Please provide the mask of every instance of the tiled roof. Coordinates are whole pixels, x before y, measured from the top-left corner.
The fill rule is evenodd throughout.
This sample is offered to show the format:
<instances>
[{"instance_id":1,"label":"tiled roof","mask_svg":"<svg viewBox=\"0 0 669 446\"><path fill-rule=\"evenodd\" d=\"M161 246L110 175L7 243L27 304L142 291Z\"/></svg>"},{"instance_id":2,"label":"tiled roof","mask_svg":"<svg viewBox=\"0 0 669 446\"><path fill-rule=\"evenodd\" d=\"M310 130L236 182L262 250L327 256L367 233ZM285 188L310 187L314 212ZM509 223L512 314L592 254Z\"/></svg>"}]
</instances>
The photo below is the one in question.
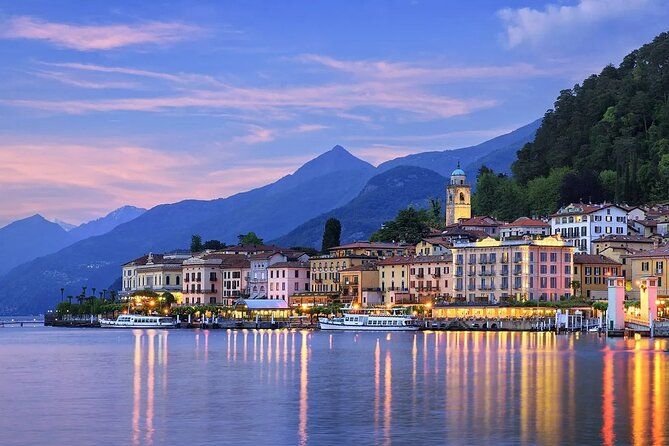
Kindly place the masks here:
<instances>
[{"instance_id":1,"label":"tiled roof","mask_svg":"<svg viewBox=\"0 0 669 446\"><path fill-rule=\"evenodd\" d=\"M573 259L573 264L603 264L620 265L619 263L605 256L598 254L574 254Z\"/></svg>"},{"instance_id":2,"label":"tiled roof","mask_svg":"<svg viewBox=\"0 0 669 446\"><path fill-rule=\"evenodd\" d=\"M460 221L458 224L461 226L474 226L491 227L495 227L504 224L504 222L500 221L488 216L476 216L465 220Z\"/></svg>"},{"instance_id":3,"label":"tiled roof","mask_svg":"<svg viewBox=\"0 0 669 446\"><path fill-rule=\"evenodd\" d=\"M646 237L638 235L624 235L610 234L601 237L597 239L593 240L593 243L602 242L616 242L639 243L647 243L651 244L654 243L653 239Z\"/></svg>"},{"instance_id":4,"label":"tiled roof","mask_svg":"<svg viewBox=\"0 0 669 446\"><path fill-rule=\"evenodd\" d=\"M355 242L330 248L330 250L355 249L363 249L367 248L372 249L390 249L405 248L407 245L396 243L377 242L361 241Z\"/></svg>"},{"instance_id":5,"label":"tiled roof","mask_svg":"<svg viewBox=\"0 0 669 446\"><path fill-rule=\"evenodd\" d=\"M378 261L378 265L403 265L412 263L414 257L406 256L392 256L394 257L389 257Z\"/></svg>"},{"instance_id":6,"label":"tiled roof","mask_svg":"<svg viewBox=\"0 0 669 446\"><path fill-rule=\"evenodd\" d=\"M665 244L658 247L654 249L645 251L640 251L637 253L631 255L628 257L635 258L658 257L665 257L669 256L669 244Z\"/></svg>"},{"instance_id":7,"label":"tiled roof","mask_svg":"<svg viewBox=\"0 0 669 446\"><path fill-rule=\"evenodd\" d=\"M625 211L625 209L617 205L608 203L596 204L572 203L567 206L562 207L557 213L550 215L553 216L560 216L575 215L588 214L605 209L612 207L617 207ZM566 210L570 208L574 208L575 209Z\"/></svg>"},{"instance_id":8,"label":"tiled roof","mask_svg":"<svg viewBox=\"0 0 669 446\"><path fill-rule=\"evenodd\" d=\"M153 264L182 264L185 258L170 258L169 255L166 259L164 254L151 254ZM149 256L149 254L147 254L122 265L125 266L129 266L133 264L139 266L143 265L147 265Z\"/></svg>"},{"instance_id":9,"label":"tiled roof","mask_svg":"<svg viewBox=\"0 0 669 446\"><path fill-rule=\"evenodd\" d=\"M503 227L550 227L550 223L545 222L541 220L532 219L527 217L521 217L512 222L504 224Z\"/></svg>"}]
</instances>

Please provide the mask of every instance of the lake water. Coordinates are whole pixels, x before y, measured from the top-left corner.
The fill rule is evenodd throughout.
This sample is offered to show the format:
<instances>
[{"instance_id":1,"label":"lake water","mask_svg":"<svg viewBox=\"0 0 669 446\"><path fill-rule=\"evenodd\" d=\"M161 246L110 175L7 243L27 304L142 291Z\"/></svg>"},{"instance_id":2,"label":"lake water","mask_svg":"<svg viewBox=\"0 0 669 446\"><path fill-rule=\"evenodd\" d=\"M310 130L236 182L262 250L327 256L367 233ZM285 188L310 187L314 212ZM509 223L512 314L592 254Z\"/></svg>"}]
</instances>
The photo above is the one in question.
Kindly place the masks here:
<instances>
[{"instance_id":1,"label":"lake water","mask_svg":"<svg viewBox=\"0 0 669 446\"><path fill-rule=\"evenodd\" d=\"M413 333L332 333L312 331L128 330L33 328L0 328L0 445L52 444L56 445L275 444L279 445L410 444L668 444L669 434L669 342L665 340L605 339L594 334L425 332Z\"/></svg>"}]
</instances>

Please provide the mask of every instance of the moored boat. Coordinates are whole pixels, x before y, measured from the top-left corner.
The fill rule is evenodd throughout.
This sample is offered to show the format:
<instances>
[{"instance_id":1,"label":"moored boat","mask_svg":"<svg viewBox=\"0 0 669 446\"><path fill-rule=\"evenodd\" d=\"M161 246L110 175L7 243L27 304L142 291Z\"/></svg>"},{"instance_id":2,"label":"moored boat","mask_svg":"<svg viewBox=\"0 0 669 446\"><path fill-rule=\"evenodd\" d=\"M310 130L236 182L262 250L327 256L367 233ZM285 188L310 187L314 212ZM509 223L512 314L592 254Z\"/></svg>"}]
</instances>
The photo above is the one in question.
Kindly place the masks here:
<instances>
[{"instance_id":1,"label":"moored boat","mask_svg":"<svg viewBox=\"0 0 669 446\"><path fill-rule=\"evenodd\" d=\"M342 317L319 318L319 326L321 330L346 330L369 331L418 331L420 328L415 318L407 314L401 309L396 309L391 312L384 309L358 309L344 308Z\"/></svg>"},{"instance_id":2,"label":"moored boat","mask_svg":"<svg viewBox=\"0 0 669 446\"><path fill-rule=\"evenodd\" d=\"M121 315L115 320L100 319L99 321L102 328L175 328L177 324L175 320L172 317L136 315Z\"/></svg>"}]
</instances>

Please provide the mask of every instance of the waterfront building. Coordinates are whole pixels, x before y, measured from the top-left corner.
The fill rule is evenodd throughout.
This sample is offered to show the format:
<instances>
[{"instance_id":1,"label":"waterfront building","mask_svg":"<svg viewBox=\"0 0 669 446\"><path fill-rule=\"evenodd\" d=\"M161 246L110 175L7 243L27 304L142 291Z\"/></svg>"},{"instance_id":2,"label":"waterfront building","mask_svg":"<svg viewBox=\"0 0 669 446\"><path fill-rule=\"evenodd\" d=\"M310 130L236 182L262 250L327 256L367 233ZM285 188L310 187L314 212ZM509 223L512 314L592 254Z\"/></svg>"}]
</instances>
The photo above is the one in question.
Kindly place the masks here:
<instances>
[{"instance_id":1,"label":"waterfront building","mask_svg":"<svg viewBox=\"0 0 669 446\"><path fill-rule=\"evenodd\" d=\"M562 207L559 211L551 216L551 233L555 235L560 234L562 239L572 243L578 253L592 253L592 241L608 234L624 235L628 233L627 222L627 211L622 207L611 204L590 204L576 203Z\"/></svg>"},{"instance_id":2,"label":"waterfront building","mask_svg":"<svg viewBox=\"0 0 669 446\"><path fill-rule=\"evenodd\" d=\"M451 297L452 279L452 256L450 251L440 255L417 256L413 258L410 265L409 278L409 301L404 303L432 304L438 301L447 300Z\"/></svg>"},{"instance_id":3,"label":"waterfront building","mask_svg":"<svg viewBox=\"0 0 669 446\"><path fill-rule=\"evenodd\" d=\"M598 238L592 242L592 250L594 254L600 254L620 264L621 268L621 275L629 281L631 277L631 270L626 258L632 254L642 251L647 251L657 247L657 241L651 238L635 235L616 235L612 234Z\"/></svg>"},{"instance_id":4,"label":"waterfront building","mask_svg":"<svg viewBox=\"0 0 669 446\"><path fill-rule=\"evenodd\" d=\"M627 261L630 265L631 269L631 290L628 294L628 297L638 299L640 282L642 278L651 276L657 278L657 288L658 297L664 299L669 298L669 244L665 244L653 249L639 252L627 256Z\"/></svg>"},{"instance_id":5,"label":"waterfront building","mask_svg":"<svg viewBox=\"0 0 669 446\"><path fill-rule=\"evenodd\" d=\"M245 279L250 269L250 263L246 256L240 254L206 253L186 259L183 263L183 303L187 305L200 305L209 304L230 305L243 294L246 286Z\"/></svg>"},{"instance_id":6,"label":"waterfront building","mask_svg":"<svg viewBox=\"0 0 669 446\"><path fill-rule=\"evenodd\" d=\"M382 295L382 304L400 304L410 302L409 285L409 280L410 266L414 257L402 256L396 256L383 259L378 262L379 279L379 283Z\"/></svg>"},{"instance_id":7,"label":"waterfront building","mask_svg":"<svg viewBox=\"0 0 669 446\"><path fill-rule=\"evenodd\" d=\"M249 256L250 264L250 271L247 280L247 295L251 298L266 298L268 290L268 268L275 263L293 261L306 262L310 259L305 253L292 250L276 250L278 251L265 252L254 254Z\"/></svg>"},{"instance_id":8,"label":"waterfront building","mask_svg":"<svg viewBox=\"0 0 669 446\"><path fill-rule=\"evenodd\" d=\"M329 250L329 254L313 257L309 259L311 274L311 293L339 293L341 281L340 272L351 267L369 264L376 264L378 260L395 256L402 256L413 251L413 246L403 244L372 242L363 241L334 247Z\"/></svg>"},{"instance_id":9,"label":"waterfront building","mask_svg":"<svg viewBox=\"0 0 669 446\"><path fill-rule=\"evenodd\" d=\"M137 291L146 290L150 290L156 292L169 292L173 294L177 293L179 299L182 286L182 262L187 259L189 255L179 253L165 254L156 254L150 253L128 262L122 266L122 285L121 296L127 296Z\"/></svg>"},{"instance_id":10,"label":"waterfront building","mask_svg":"<svg viewBox=\"0 0 669 446\"><path fill-rule=\"evenodd\" d=\"M268 290L267 299L282 299L290 305L290 300L291 296L297 293L306 292L310 292L310 274L309 263L306 261L289 261L274 263L267 268L268 274Z\"/></svg>"},{"instance_id":11,"label":"waterfront building","mask_svg":"<svg viewBox=\"0 0 669 446\"><path fill-rule=\"evenodd\" d=\"M459 162L457 167L451 174L449 183L446 188L445 218L445 222L447 226L455 224L461 220L465 220L471 218L471 188L467 181L465 172L460 167Z\"/></svg>"},{"instance_id":12,"label":"waterfront building","mask_svg":"<svg viewBox=\"0 0 669 446\"><path fill-rule=\"evenodd\" d=\"M452 297L458 301L481 302L497 302L511 299L523 301L528 300L558 300L561 296L571 296L571 285L574 248L558 236L551 236L541 239L506 240L501 241L490 238L477 242L454 245L452 249Z\"/></svg>"},{"instance_id":13,"label":"waterfront building","mask_svg":"<svg viewBox=\"0 0 669 446\"><path fill-rule=\"evenodd\" d=\"M533 219L526 217L521 217L510 223L506 223L501 226L499 230L501 239L503 240L524 237L524 236L539 237L544 237L551 234L551 224L542 220Z\"/></svg>"},{"instance_id":14,"label":"waterfront building","mask_svg":"<svg viewBox=\"0 0 669 446\"><path fill-rule=\"evenodd\" d=\"M364 306L380 304L382 301L382 295L379 286L379 272L375 261L352 266L341 270L340 275L340 299L342 303L351 304L357 304Z\"/></svg>"},{"instance_id":15,"label":"waterfront building","mask_svg":"<svg viewBox=\"0 0 669 446\"><path fill-rule=\"evenodd\" d=\"M573 277L572 279L574 283L572 287L577 295L580 294L583 298L590 299L606 299L608 291L608 278L613 277L617 277L621 274L622 268L621 264L601 254L595 254L575 253L573 259Z\"/></svg>"}]
</instances>

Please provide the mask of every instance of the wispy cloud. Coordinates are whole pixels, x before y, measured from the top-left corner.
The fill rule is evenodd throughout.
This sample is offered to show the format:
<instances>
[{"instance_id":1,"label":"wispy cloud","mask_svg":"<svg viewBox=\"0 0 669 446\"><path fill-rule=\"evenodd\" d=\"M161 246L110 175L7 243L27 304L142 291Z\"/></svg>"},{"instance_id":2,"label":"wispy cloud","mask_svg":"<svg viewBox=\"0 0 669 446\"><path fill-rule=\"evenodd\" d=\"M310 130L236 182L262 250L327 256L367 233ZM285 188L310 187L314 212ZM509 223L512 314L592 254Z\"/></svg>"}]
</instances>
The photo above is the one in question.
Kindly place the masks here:
<instances>
[{"instance_id":1,"label":"wispy cloud","mask_svg":"<svg viewBox=\"0 0 669 446\"><path fill-rule=\"evenodd\" d=\"M110 50L140 44L166 44L184 40L198 36L202 33L202 29L192 25L174 22L150 22L131 24L97 25L79 25L51 22L28 16L16 16L10 18L3 23L0 29L0 38L11 39L20 39L43 40L58 46L83 51Z\"/></svg>"},{"instance_id":2,"label":"wispy cloud","mask_svg":"<svg viewBox=\"0 0 669 446\"><path fill-rule=\"evenodd\" d=\"M270 88L239 87L228 85L214 89L196 88L170 96L139 98L88 100L66 100L58 101L35 99L4 100L5 104L71 114L81 114L95 112L126 111L160 112L178 109L189 109L195 111L211 110L222 111L238 110L257 113L276 113L280 115L291 110L327 110L339 112L346 112L366 107L407 112L419 115L424 119L446 118L470 113L477 110L495 106L498 102L494 99L462 98L454 98L436 94L406 85L396 85L391 88L384 82L367 82L365 83L345 83L303 87Z\"/></svg>"},{"instance_id":3,"label":"wispy cloud","mask_svg":"<svg viewBox=\"0 0 669 446\"><path fill-rule=\"evenodd\" d=\"M573 31L579 31L593 24L613 19L626 18L633 15L648 14L664 1L654 0L580 0L577 4L572 6L553 4L546 5L543 10L527 7L515 9L507 8L498 11L498 15L505 24L505 40L509 47L515 47L525 43L536 44L550 37L555 37L556 32L563 33Z\"/></svg>"},{"instance_id":4,"label":"wispy cloud","mask_svg":"<svg viewBox=\"0 0 669 446\"><path fill-rule=\"evenodd\" d=\"M54 80L64 84L76 87L90 89L132 89L137 87L137 83L124 81L104 80L94 80L81 78L80 76L74 76L67 73L45 70L38 70L33 72L34 75L42 78Z\"/></svg>"},{"instance_id":5,"label":"wispy cloud","mask_svg":"<svg viewBox=\"0 0 669 446\"><path fill-rule=\"evenodd\" d=\"M295 129L295 133L305 133L314 132L327 129L329 128L329 126L318 124L301 124Z\"/></svg>"},{"instance_id":6,"label":"wispy cloud","mask_svg":"<svg viewBox=\"0 0 669 446\"><path fill-rule=\"evenodd\" d=\"M248 132L247 134L235 137L231 141L231 143L255 144L269 142L275 140L274 132L272 129L264 128L260 126L256 125L247 125Z\"/></svg>"},{"instance_id":7,"label":"wispy cloud","mask_svg":"<svg viewBox=\"0 0 669 446\"><path fill-rule=\"evenodd\" d=\"M428 83L437 82L441 83L481 79L500 78L519 78L532 77L546 74L545 70L526 63L495 66L474 66L470 67L460 66L436 66L425 64L394 62L382 60L343 60L316 54L304 54L297 57L298 61L314 63L364 79L382 81L409 81L413 83Z\"/></svg>"}]
</instances>

